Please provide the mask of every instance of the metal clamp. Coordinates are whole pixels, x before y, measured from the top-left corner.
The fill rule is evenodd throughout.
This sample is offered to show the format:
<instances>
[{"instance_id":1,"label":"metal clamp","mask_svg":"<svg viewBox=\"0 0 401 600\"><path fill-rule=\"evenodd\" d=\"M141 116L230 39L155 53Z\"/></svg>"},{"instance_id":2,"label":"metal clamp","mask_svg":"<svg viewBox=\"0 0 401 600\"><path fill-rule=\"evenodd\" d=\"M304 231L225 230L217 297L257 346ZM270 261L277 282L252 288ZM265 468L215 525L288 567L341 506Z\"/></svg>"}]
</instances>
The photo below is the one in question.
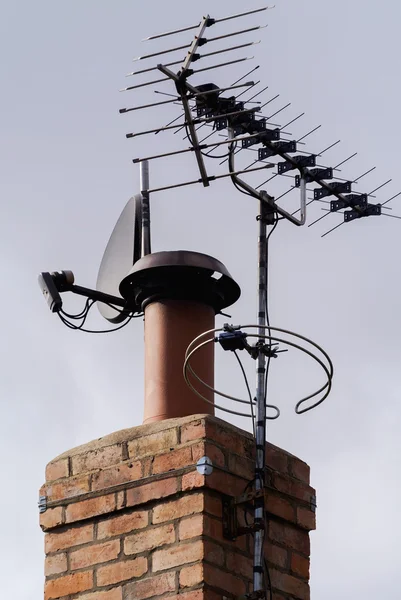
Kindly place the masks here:
<instances>
[{"instance_id":1,"label":"metal clamp","mask_svg":"<svg viewBox=\"0 0 401 600\"><path fill-rule=\"evenodd\" d=\"M248 526L239 526L238 522L237 509L238 506L244 506L251 503L256 499L264 496L264 489L260 490L257 490L246 493L236 498L235 497L227 496L223 497L223 538L231 540L235 540L242 535L264 529L264 522L254 522Z\"/></svg>"},{"instance_id":2,"label":"metal clamp","mask_svg":"<svg viewBox=\"0 0 401 600\"><path fill-rule=\"evenodd\" d=\"M41 514L47 511L47 497L45 496L39 496L39 503L38 501L39 513Z\"/></svg>"},{"instance_id":3,"label":"metal clamp","mask_svg":"<svg viewBox=\"0 0 401 600\"><path fill-rule=\"evenodd\" d=\"M212 474L213 470L213 463L209 457L205 456L203 456L197 461L196 466L197 472L201 474L202 475L207 475L205 476Z\"/></svg>"}]
</instances>

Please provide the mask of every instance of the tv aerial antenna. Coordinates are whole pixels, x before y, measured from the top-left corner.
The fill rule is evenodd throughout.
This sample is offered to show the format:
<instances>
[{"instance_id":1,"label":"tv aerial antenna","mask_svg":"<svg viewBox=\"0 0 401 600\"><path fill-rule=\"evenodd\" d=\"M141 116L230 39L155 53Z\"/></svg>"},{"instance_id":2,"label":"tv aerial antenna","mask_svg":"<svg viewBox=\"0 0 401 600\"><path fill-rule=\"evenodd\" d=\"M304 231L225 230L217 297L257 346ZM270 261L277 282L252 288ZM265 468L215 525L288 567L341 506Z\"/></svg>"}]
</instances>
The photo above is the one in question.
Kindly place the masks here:
<instances>
[{"instance_id":1,"label":"tv aerial antenna","mask_svg":"<svg viewBox=\"0 0 401 600\"><path fill-rule=\"evenodd\" d=\"M324 220L330 215L341 215L343 220L323 233L322 238L343 225L361 218L383 215L399 218L387 212L389 203L401 194L397 193L381 202L376 202L374 194L389 184L390 180L366 192L352 188L373 171L375 166L352 180L338 178L339 168L355 156L351 155L334 166L321 163L323 155L338 144L339 140L318 152L305 152L303 141L321 127L316 127L294 140L287 130L302 114L281 125L271 121L288 108L288 104L270 113L270 105L278 95L265 102L255 101L267 88L249 95L261 82L246 79L257 71L256 67L229 85L221 85L213 80L199 85L191 82L198 76L247 61L248 56L238 56L238 52L258 42L248 41L213 50L216 42L240 38L245 34L262 30L262 25L238 29L225 34L213 35L219 24L268 11L268 6L218 19L205 15L198 24L146 37L145 42L195 32L191 43L172 46L137 57L134 61L148 65L151 58L157 63L127 74L131 78L155 73L155 78L128 86L121 91L128 92L144 88L170 84L172 98L120 109L120 114L156 108L168 104L181 104L181 114L170 122L152 129L127 133L129 139L149 135L185 131L188 147L132 159L135 164L190 153L194 154L199 174L197 179L177 182L147 190L149 194L199 184L208 187L216 180L229 177L236 189L259 200L258 265L258 308L257 323L245 326L226 325L222 328L206 332L193 341L187 351L184 367L185 379L194 392L210 402L198 387L204 383L191 366L191 358L204 346L218 341L224 350L238 351L245 350L256 360L256 397L248 401L235 398L217 390L212 391L231 400L250 404L256 411L255 422L256 452L254 518L254 559L253 598L265 596L263 553L264 529L264 498L257 494L264 488L266 420L276 418L280 415L278 407L267 404L267 377L271 359L278 356L280 343L303 351L319 364L325 374L326 384L296 403L296 413L301 414L319 405L329 395L333 374L333 366L327 352L304 336L270 326L267 301L267 263L269 238L280 220L286 220L296 226L307 224L307 207L313 203L325 203L325 214L308 223L309 227ZM292 179L289 189L276 198L262 187L278 177ZM245 168L237 168L235 163L238 152L256 151L258 156ZM226 172L209 174L209 165L216 162L215 151L226 148L226 155L219 164L227 167ZM299 207L293 212L286 208L281 199L295 190L299 190ZM251 184L247 178L250 173L253 177L273 168L275 173L261 183ZM165 56L186 50L184 59L160 62ZM220 55L230 55L230 60L210 65L208 59ZM199 131L210 127L210 133L202 140ZM221 410L242 415L246 414L220 406ZM248 344L251 337L257 341L254 345ZM217 138L226 131L226 139Z\"/></svg>"},{"instance_id":2,"label":"tv aerial antenna","mask_svg":"<svg viewBox=\"0 0 401 600\"><path fill-rule=\"evenodd\" d=\"M330 392L333 375L333 366L329 356L320 346L306 337L270 324L268 309L268 248L270 237L282 219L296 226L312 226L332 215L343 218L341 222L323 232L323 238L343 225L362 218L383 215L394 218L401 218L388 212L390 202L400 196L401 191L377 203L375 194L389 184L391 179L368 191L359 190L361 180L374 171L374 166L351 180L338 177L341 167L353 158L355 153L331 167L322 157L339 144L339 140L316 152L306 151L305 140L319 129L320 125L295 139L287 129L303 117L304 112L281 124L275 121L291 104L271 109L279 94L265 101L260 100L268 87L249 77L257 75L258 65L231 82L220 84L209 79L201 83L194 83L194 79L209 77L209 73L225 73L252 58L241 54L260 42L242 37L263 30L264 25L246 26L221 33L218 26L224 22L230 26L243 18L267 12L270 7L264 7L216 19L207 14L197 24L147 37L146 42L184 35L187 41L135 57L136 69L126 75L135 81L120 91L129 92L147 89L167 98L121 108L120 114L135 114L140 111L179 106L179 114L167 123L145 130L136 130L125 134L129 140L158 134L158 153L134 158L132 162L140 164L141 180L140 193L129 200L114 229L100 267L96 290L75 286L72 272L42 273L39 281L51 308L65 323L67 313L63 313L60 292L70 291L87 297L87 310L74 318L82 319L76 329L81 329L92 302L98 301L101 314L110 322L126 324L132 317L141 315L141 304L119 293L125 289L122 280L139 259L151 253L150 234L150 196L177 188L200 185L206 188L217 180L229 178L236 189L258 201L258 301L257 322L242 326L226 324L223 328L206 331L192 342L187 350L183 367L184 377L191 389L206 402L210 402L210 392L249 406L251 414L214 404L229 413L251 416L256 442L256 457L254 487L254 519L250 528L254 535L254 560L253 593L247 597L252 600L266 596L264 555L263 551L265 519L263 488L265 483L266 421L280 416L279 407L267 403L267 384L271 360L289 348L302 351L319 365L325 375L325 383L305 397L297 400L295 409L298 414L305 413L322 403ZM253 398L245 375L249 399L237 398L213 388L200 378L190 361L205 346L216 342L224 350L233 352L245 374L239 355L240 350L246 353L256 362L256 394ZM149 161L194 154L199 176L195 179L172 182L152 188L149 182ZM162 138L183 132L188 145L183 148L161 151ZM290 183L288 189L276 197L265 188L274 180ZM313 204L324 204L324 214L307 223L308 207ZM295 210L289 209L284 198L294 192L300 195ZM254 160L244 167L236 167L236 160L253 152ZM219 60L223 61L209 64L209 59ZM166 91L154 88L167 85ZM255 180L263 174L263 182Z\"/></svg>"}]
</instances>

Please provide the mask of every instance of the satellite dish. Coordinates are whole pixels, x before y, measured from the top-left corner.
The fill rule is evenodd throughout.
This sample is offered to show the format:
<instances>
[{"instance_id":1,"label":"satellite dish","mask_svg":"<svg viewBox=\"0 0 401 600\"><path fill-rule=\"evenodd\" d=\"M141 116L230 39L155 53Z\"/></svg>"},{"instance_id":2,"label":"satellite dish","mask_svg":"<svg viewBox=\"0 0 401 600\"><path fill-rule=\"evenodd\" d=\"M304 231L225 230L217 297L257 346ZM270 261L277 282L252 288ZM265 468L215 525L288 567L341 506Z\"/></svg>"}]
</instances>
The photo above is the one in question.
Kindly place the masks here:
<instances>
[{"instance_id":1,"label":"satellite dish","mask_svg":"<svg viewBox=\"0 0 401 600\"><path fill-rule=\"evenodd\" d=\"M119 289L121 282L128 274L134 265L141 257L151 253L150 230L149 177L149 168L148 161L141 161L140 166L140 188L141 192L130 199L123 210L113 230L102 259L98 274L96 289L101 292L122 298ZM103 317L113 323L119 323L125 320L132 311L128 310L118 311L103 303L98 302L98 308Z\"/></svg>"},{"instance_id":2,"label":"satellite dish","mask_svg":"<svg viewBox=\"0 0 401 600\"><path fill-rule=\"evenodd\" d=\"M107 245L99 269L96 287L98 291L122 298L119 292L120 283L128 274L134 265L141 257L142 235L142 194L137 194L128 201L119 218L114 228ZM102 316L113 323L120 323L128 317L130 311L116 311L110 306L98 301L98 308Z\"/></svg>"}]
</instances>

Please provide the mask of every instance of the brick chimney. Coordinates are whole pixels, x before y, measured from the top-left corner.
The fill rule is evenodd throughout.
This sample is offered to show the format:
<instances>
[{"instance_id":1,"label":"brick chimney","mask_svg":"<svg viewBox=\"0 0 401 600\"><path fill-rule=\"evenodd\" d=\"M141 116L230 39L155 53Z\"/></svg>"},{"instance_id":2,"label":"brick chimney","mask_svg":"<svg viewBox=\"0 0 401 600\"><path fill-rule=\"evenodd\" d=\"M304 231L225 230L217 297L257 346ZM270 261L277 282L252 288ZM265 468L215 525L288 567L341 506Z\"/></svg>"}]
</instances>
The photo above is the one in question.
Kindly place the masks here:
<instances>
[{"instance_id":1,"label":"brick chimney","mask_svg":"<svg viewBox=\"0 0 401 600\"><path fill-rule=\"evenodd\" d=\"M251 435L211 415L201 414L155 422L117 432L66 452L49 463L46 470L46 482L41 490L43 512L39 519L45 534L45 600L140 600L165 598L169 600L218 600L243 596L252 591L252 534L241 535L240 528L246 524L247 504L243 495L249 492L254 475L254 440ZM309 600L309 531L315 528L315 492L309 485L309 466L280 448L267 444L267 468L265 494L268 520L267 524L265 552L274 600ZM213 472L207 476L197 471L196 462L205 455L213 462Z\"/></svg>"}]
</instances>

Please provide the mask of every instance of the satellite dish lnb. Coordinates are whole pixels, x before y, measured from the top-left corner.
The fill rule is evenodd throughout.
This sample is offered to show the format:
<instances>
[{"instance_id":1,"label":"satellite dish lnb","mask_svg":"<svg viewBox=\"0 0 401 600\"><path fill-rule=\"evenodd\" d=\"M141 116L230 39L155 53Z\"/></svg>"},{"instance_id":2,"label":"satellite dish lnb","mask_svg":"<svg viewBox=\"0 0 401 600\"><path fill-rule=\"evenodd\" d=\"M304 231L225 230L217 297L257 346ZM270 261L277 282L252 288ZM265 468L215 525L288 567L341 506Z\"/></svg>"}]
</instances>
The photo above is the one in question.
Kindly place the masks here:
<instances>
[{"instance_id":1,"label":"satellite dish lnb","mask_svg":"<svg viewBox=\"0 0 401 600\"><path fill-rule=\"evenodd\" d=\"M121 282L128 274L136 262L144 255L150 252L149 201L147 190L149 185L148 178L148 164L141 164L141 193L137 194L128 201L116 223L105 250L98 273L96 288L99 291L122 299L119 289ZM118 311L106 304L99 302L97 304L100 312L104 318L113 323L120 323L128 317L131 311Z\"/></svg>"}]
</instances>

